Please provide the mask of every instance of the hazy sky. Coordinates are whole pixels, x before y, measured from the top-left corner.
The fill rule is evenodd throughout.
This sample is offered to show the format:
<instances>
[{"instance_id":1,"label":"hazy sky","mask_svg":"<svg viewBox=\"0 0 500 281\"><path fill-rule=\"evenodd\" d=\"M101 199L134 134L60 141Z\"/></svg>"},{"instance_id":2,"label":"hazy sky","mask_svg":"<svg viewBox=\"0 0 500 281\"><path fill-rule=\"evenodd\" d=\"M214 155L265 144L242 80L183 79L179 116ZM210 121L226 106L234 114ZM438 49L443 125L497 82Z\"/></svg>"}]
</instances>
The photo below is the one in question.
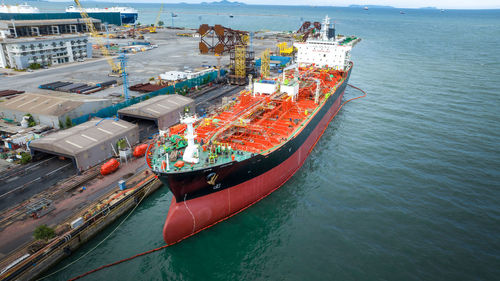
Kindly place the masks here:
<instances>
[{"instance_id":1,"label":"hazy sky","mask_svg":"<svg viewBox=\"0 0 500 281\"><path fill-rule=\"evenodd\" d=\"M352 4L365 5L387 5L402 8L416 8L432 6L433 7L448 9L500 9L500 0L270 0L228 0L231 1L236 1L251 4L263 4L286 5L314 5L337 6L347 6ZM211 2L215 0L97 0L95 1L110 2L119 2L123 3L130 2L137 3L141 2L146 3L152 3L156 2L161 3L176 3L183 2L190 3ZM52 0L55 1L63 1L61 0ZM66 0L65 2L71 2Z\"/></svg>"}]
</instances>

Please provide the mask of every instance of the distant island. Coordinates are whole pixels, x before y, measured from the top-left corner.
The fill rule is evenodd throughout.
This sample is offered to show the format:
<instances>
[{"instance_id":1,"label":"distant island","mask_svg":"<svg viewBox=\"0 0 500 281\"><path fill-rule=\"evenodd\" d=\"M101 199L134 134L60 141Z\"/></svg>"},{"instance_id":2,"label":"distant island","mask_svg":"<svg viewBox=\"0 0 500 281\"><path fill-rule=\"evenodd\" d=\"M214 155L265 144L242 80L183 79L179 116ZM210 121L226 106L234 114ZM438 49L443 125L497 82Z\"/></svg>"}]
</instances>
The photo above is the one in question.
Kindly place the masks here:
<instances>
[{"instance_id":1,"label":"distant island","mask_svg":"<svg viewBox=\"0 0 500 281\"><path fill-rule=\"evenodd\" d=\"M436 7L422 7L418 9L430 9L434 10L438 8Z\"/></svg>"},{"instance_id":2,"label":"distant island","mask_svg":"<svg viewBox=\"0 0 500 281\"><path fill-rule=\"evenodd\" d=\"M365 8L363 7L372 8L396 8L392 6L376 5L350 5L347 7L352 8Z\"/></svg>"},{"instance_id":3,"label":"distant island","mask_svg":"<svg viewBox=\"0 0 500 281\"><path fill-rule=\"evenodd\" d=\"M234 2L229 1L225 0L222 0L218 2L217 1L211 2L202 2L199 4L204 5L216 5L233 6L239 6L246 5L245 3L239 2L234 1Z\"/></svg>"}]
</instances>

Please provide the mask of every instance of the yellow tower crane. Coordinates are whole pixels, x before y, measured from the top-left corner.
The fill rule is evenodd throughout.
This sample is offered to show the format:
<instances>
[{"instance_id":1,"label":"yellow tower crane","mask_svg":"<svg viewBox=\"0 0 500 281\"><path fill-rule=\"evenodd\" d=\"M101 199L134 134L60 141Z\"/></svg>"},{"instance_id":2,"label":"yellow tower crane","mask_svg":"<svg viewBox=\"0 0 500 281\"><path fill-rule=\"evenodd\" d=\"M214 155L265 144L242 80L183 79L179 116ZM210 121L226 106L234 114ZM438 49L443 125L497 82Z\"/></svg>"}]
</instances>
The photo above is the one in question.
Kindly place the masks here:
<instances>
[{"instance_id":1,"label":"yellow tower crane","mask_svg":"<svg viewBox=\"0 0 500 281\"><path fill-rule=\"evenodd\" d=\"M92 20L82 6L79 0L74 0L76 6L80 9L80 13L86 25L88 30L90 33L92 37L94 37L102 53L107 59L107 61L111 68L114 75L118 75L120 76L122 71L120 66L114 62L109 52L109 51L102 40L98 35L99 35L93 23L92 24Z\"/></svg>"},{"instance_id":2,"label":"yellow tower crane","mask_svg":"<svg viewBox=\"0 0 500 281\"><path fill-rule=\"evenodd\" d=\"M270 73L270 51L271 50L267 49L262 53L261 58L261 68L260 66L261 76L262 78L266 78L269 77Z\"/></svg>"}]
</instances>

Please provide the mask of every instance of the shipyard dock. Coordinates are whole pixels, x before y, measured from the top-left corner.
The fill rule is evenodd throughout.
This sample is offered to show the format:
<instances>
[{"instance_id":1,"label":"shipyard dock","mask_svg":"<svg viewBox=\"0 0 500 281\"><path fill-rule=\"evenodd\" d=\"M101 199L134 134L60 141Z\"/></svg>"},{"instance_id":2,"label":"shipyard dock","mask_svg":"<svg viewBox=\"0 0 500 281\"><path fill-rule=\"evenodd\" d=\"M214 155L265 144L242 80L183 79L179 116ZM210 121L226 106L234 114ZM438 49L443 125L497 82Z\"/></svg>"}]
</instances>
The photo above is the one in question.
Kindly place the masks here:
<instances>
[{"instance_id":1,"label":"shipyard dock","mask_svg":"<svg viewBox=\"0 0 500 281\"><path fill-rule=\"evenodd\" d=\"M229 103L234 95L245 88L241 85L228 85L223 78L235 57L227 53L223 55L201 54L198 46L200 39L193 30L163 28L154 33L146 34L143 40L105 38L109 45L119 46L120 52L127 51L127 92L121 77L109 77L110 67L107 59L94 50L92 58L80 59L30 71L19 71L12 69L0 69L0 85L8 85L8 89L0 88L1 111L0 130L2 145L0 164L0 279L5 280L31 280L42 276L44 272L73 251L161 186L160 182L148 171L143 155L131 157L131 151L142 145L149 144L156 133L178 122L178 116L187 110L203 115L223 104ZM276 37L272 34L253 37L252 53L276 48ZM33 231L43 224L55 230L55 236L45 241L33 240ZM120 160L120 168L110 175L101 175L101 164L110 159ZM5 156L8 151L28 151L31 156L25 165L13 164L24 161L27 152ZM120 141L124 143L128 152L116 151ZM24 126L22 122L34 122L37 126ZM148 48L136 48L147 42Z\"/></svg>"}]
</instances>

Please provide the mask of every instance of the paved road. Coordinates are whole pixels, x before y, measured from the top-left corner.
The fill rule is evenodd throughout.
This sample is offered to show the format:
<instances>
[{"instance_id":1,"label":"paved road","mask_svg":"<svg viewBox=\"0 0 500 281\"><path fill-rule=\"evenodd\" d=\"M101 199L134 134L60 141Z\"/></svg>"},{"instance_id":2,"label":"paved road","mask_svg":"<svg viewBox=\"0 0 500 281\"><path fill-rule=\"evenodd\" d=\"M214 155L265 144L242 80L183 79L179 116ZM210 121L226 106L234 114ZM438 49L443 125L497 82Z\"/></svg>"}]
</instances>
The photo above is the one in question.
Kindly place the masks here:
<instances>
[{"instance_id":1,"label":"paved road","mask_svg":"<svg viewBox=\"0 0 500 281\"><path fill-rule=\"evenodd\" d=\"M128 74L129 85L146 82L152 77L156 77L161 73L172 70L183 71L189 69L193 70L203 64L214 65L218 64L215 56L199 54L198 45L199 39L195 38L181 37L175 36L177 30L168 30L149 35L151 38L159 47L151 50L134 54L128 54L127 70ZM87 61L54 66L48 69L35 70L34 72L18 73L13 76L0 76L0 90L5 89L23 90L29 92L48 92L38 88L39 85L57 81L62 81L88 83L96 83L111 79L116 79L116 77L107 77L111 69L105 58L100 58ZM92 97L106 97L112 93L122 93L122 87L116 87L97 92L90 95ZM229 56L227 55L222 58L222 64L224 65L229 62ZM126 45L127 40L116 41ZM132 91L131 94L139 94Z\"/></svg>"},{"instance_id":2,"label":"paved road","mask_svg":"<svg viewBox=\"0 0 500 281\"><path fill-rule=\"evenodd\" d=\"M77 173L74 166L70 160L61 160L55 156L26 166L21 166L16 169L0 174L0 210L6 209L20 203L36 194L37 194L64 179Z\"/></svg>"}]
</instances>

